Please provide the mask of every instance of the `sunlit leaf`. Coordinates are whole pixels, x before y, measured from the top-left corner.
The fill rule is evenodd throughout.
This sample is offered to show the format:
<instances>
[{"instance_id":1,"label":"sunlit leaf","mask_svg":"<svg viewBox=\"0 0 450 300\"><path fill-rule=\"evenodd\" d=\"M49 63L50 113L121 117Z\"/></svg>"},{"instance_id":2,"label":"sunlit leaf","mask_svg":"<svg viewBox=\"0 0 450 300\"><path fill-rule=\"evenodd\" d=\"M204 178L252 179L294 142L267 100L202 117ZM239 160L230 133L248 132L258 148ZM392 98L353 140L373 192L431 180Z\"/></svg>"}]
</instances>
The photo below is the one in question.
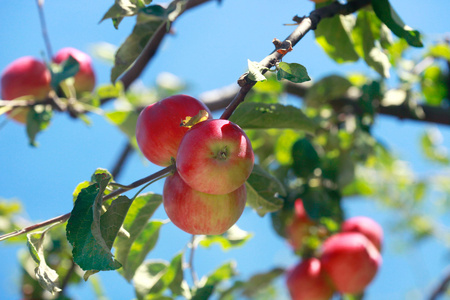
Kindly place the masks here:
<instances>
[{"instance_id":1,"label":"sunlit leaf","mask_svg":"<svg viewBox=\"0 0 450 300\"><path fill-rule=\"evenodd\" d=\"M317 42L332 59L339 63L351 61L357 61L359 57L354 48L351 32L355 22L354 15L349 15L345 16L341 15L335 15L333 18L323 18L314 32ZM320 7L324 4L316 4L316 7Z\"/></svg>"},{"instance_id":2,"label":"sunlit leaf","mask_svg":"<svg viewBox=\"0 0 450 300\"><path fill-rule=\"evenodd\" d=\"M41 287L53 294L62 291L58 286L58 275L55 270L51 269L47 264L45 260L44 253L44 240L45 234L48 229L46 230L27 234L27 244L31 255L34 260L38 265L35 270L35 274Z\"/></svg>"},{"instance_id":3,"label":"sunlit leaf","mask_svg":"<svg viewBox=\"0 0 450 300\"><path fill-rule=\"evenodd\" d=\"M407 41L409 45L416 47L423 47L421 40L420 34L417 30L413 30L412 28L404 24L400 17L397 14L390 4L388 0L372 0L372 6L374 11L379 19L385 24L389 27L394 34L401 38L403 38Z\"/></svg>"},{"instance_id":4,"label":"sunlit leaf","mask_svg":"<svg viewBox=\"0 0 450 300\"><path fill-rule=\"evenodd\" d=\"M285 196L286 192L282 184L275 178L258 165L255 165L251 174L246 183L247 193L247 202L260 216L264 216L266 213L278 210L282 207L283 203L281 196Z\"/></svg>"},{"instance_id":5,"label":"sunlit leaf","mask_svg":"<svg viewBox=\"0 0 450 300\"><path fill-rule=\"evenodd\" d=\"M123 275L128 280L132 279L136 270L143 261L148 253L155 245L159 235L159 230L163 222L159 221L154 221L150 222L148 221L162 202L162 196L151 193L146 193L138 196L133 202L129 209L123 224L124 229L129 232L130 237L119 236L114 244L116 257L123 265Z\"/></svg>"},{"instance_id":6,"label":"sunlit leaf","mask_svg":"<svg viewBox=\"0 0 450 300\"><path fill-rule=\"evenodd\" d=\"M306 68L302 65L295 63L290 63L280 62L278 66L279 68L277 72L277 78L278 80L285 79L295 83L300 83L312 80L309 78Z\"/></svg>"},{"instance_id":7,"label":"sunlit leaf","mask_svg":"<svg viewBox=\"0 0 450 300\"><path fill-rule=\"evenodd\" d=\"M285 106L280 104L248 103L245 102L240 104L230 118L231 121L237 124L244 129L267 129L271 128L286 129L298 129L313 133L318 126L314 121L306 116L301 109L291 106Z\"/></svg>"},{"instance_id":8,"label":"sunlit leaf","mask_svg":"<svg viewBox=\"0 0 450 300\"><path fill-rule=\"evenodd\" d=\"M219 244L223 250L228 250L233 247L239 247L245 244L252 236L252 234L241 229L236 225L234 225L223 234L221 235L215 235L203 236L199 237L199 245L206 248L210 247L214 244Z\"/></svg>"}]
</instances>

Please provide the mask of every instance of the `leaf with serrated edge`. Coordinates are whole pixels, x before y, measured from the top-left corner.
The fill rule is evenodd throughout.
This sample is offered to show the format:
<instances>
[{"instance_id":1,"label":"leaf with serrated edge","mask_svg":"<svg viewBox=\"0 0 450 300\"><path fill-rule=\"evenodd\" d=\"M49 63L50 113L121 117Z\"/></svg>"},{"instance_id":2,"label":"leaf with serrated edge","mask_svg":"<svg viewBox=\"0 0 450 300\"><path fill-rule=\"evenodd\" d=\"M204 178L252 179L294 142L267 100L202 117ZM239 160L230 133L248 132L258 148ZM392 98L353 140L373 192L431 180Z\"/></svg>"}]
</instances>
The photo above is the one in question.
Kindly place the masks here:
<instances>
[{"instance_id":1,"label":"leaf with serrated edge","mask_svg":"<svg viewBox=\"0 0 450 300\"><path fill-rule=\"evenodd\" d=\"M91 228L94 218L93 207L95 200L99 194L100 190L99 183L91 185L80 192L77 198L66 228L66 233L68 240L73 246L72 254L73 252L74 261L84 270L113 270L121 267L120 263L114 259L110 250L127 212L132 201L125 196L121 196L112 202L109 208L100 218L100 227L101 237L105 245L101 246L93 235Z\"/></svg>"},{"instance_id":2,"label":"leaf with serrated edge","mask_svg":"<svg viewBox=\"0 0 450 300\"><path fill-rule=\"evenodd\" d=\"M51 269L46 263L44 253L44 248L43 246L45 234L51 227L46 229L46 230L27 234L27 243L30 253L32 257L38 265L35 269L35 274L41 287L53 294L56 292L60 292L61 290L57 285L58 277L59 277L55 270Z\"/></svg>"},{"instance_id":3,"label":"leaf with serrated edge","mask_svg":"<svg viewBox=\"0 0 450 300\"><path fill-rule=\"evenodd\" d=\"M277 74L277 78L278 80L285 79L295 83L300 83L312 80L309 77L306 69L303 65L296 63L290 63L280 62L278 66L279 68Z\"/></svg>"},{"instance_id":4,"label":"leaf with serrated edge","mask_svg":"<svg viewBox=\"0 0 450 300\"><path fill-rule=\"evenodd\" d=\"M264 216L266 213L276 211L282 208L284 200L278 197L283 196L286 192L282 184L275 178L258 165L255 165L251 174L247 180L246 184L247 192L247 202L260 216Z\"/></svg>"},{"instance_id":5,"label":"leaf with serrated edge","mask_svg":"<svg viewBox=\"0 0 450 300\"><path fill-rule=\"evenodd\" d=\"M240 104L230 118L231 121L237 124L244 129L268 129L272 128L283 129L294 129L303 130L310 133L314 133L319 126L316 122L306 116L301 109L288 105L259 103L249 102L245 102Z\"/></svg>"},{"instance_id":6,"label":"leaf with serrated edge","mask_svg":"<svg viewBox=\"0 0 450 300\"><path fill-rule=\"evenodd\" d=\"M99 245L107 252L112 248L107 246L105 241L102 236L100 225L100 221L101 215L103 211L102 207L103 201L103 195L109 182L111 179L111 175L107 173L97 173L100 171L96 171L94 176L96 180L93 180L99 184L99 191L95 199L93 207L93 221L91 225L91 231L93 236L96 240Z\"/></svg>"},{"instance_id":7,"label":"leaf with serrated edge","mask_svg":"<svg viewBox=\"0 0 450 300\"><path fill-rule=\"evenodd\" d=\"M116 250L115 252L117 260L121 262L123 266L123 275L130 281L136 269L140 264L151 249L152 249L155 244L146 246L147 252L140 254L142 261L136 261L135 268L128 264L128 259L136 255L136 250L141 241L146 240L140 236L145 236L148 238L147 242L156 242L160 225L158 226L161 222L153 223L148 223L148 221L162 202L162 196L157 194L150 193L146 193L138 196L133 202L125 219L123 226L129 233L130 237L128 238L120 236L117 238L114 246Z\"/></svg>"}]
</instances>

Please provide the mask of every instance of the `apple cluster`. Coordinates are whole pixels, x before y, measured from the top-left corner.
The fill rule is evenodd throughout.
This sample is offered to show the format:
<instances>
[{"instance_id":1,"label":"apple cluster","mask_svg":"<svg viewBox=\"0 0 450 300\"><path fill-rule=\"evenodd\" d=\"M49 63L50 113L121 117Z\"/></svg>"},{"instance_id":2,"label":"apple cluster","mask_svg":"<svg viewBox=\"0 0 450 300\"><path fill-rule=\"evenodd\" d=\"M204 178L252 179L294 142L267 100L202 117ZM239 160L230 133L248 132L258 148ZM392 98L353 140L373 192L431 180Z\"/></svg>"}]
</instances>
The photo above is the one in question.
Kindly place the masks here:
<instances>
[{"instance_id":1,"label":"apple cluster","mask_svg":"<svg viewBox=\"0 0 450 300\"><path fill-rule=\"evenodd\" d=\"M51 89L51 73L44 62L31 56L25 56L15 60L8 65L1 75L1 99L6 100L12 100L26 96L30 96L37 100L41 100L46 98ZM90 92L95 88L95 77L90 56L87 54L74 48L67 47L62 49L56 53L52 60L56 64L61 64L71 56L78 61L80 67L78 72L74 77L74 86L77 93ZM28 110L27 108L16 108L10 116L19 123L26 123Z\"/></svg>"},{"instance_id":2,"label":"apple cluster","mask_svg":"<svg viewBox=\"0 0 450 300\"><path fill-rule=\"evenodd\" d=\"M136 130L136 136L139 147L145 157L154 164L165 167L175 164L176 168L173 174L166 178L163 191L163 202L165 210L170 220L178 227L187 233L211 235L223 233L236 223L245 208L246 200L246 191L245 182L253 169L254 155L250 140L242 129L238 125L224 119L212 119L210 110L201 102L194 98L187 95L174 95L150 105L143 109L138 118Z\"/></svg>"},{"instance_id":3,"label":"apple cluster","mask_svg":"<svg viewBox=\"0 0 450 300\"><path fill-rule=\"evenodd\" d=\"M346 220L342 223L341 231L327 238L321 246L318 256L305 259L287 272L286 283L292 299L297 300L323 300L330 299L336 291L343 294L351 294L356 295L362 293L374 278L382 262L382 258L380 253L383 239L383 232L381 226L373 220L364 216L358 216ZM301 198L295 201L295 214L293 220L286 229L288 240L295 250L300 248L303 239L309 235L309 229L314 222L306 215Z\"/></svg>"}]
</instances>

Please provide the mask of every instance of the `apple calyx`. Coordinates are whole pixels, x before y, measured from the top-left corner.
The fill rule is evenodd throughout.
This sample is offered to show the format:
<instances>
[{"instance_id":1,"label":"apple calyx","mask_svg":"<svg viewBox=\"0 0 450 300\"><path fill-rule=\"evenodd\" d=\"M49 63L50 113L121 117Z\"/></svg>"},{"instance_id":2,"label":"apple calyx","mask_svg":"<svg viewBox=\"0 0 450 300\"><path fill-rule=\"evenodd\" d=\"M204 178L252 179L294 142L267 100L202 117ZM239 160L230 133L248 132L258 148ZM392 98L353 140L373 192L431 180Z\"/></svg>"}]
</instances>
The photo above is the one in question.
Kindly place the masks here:
<instances>
[{"instance_id":1,"label":"apple calyx","mask_svg":"<svg viewBox=\"0 0 450 300\"><path fill-rule=\"evenodd\" d=\"M209 113L205 110L200 110L198 114L192 117L191 116L187 116L184 120L181 121L180 126L190 128L196 124L204 121L208 119L209 117Z\"/></svg>"},{"instance_id":2,"label":"apple calyx","mask_svg":"<svg viewBox=\"0 0 450 300\"><path fill-rule=\"evenodd\" d=\"M229 147L225 146L217 152L217 153L213 158L218 160L221 161L226 161L228 157L228 148Z\"/></svg>"}]
</instances>

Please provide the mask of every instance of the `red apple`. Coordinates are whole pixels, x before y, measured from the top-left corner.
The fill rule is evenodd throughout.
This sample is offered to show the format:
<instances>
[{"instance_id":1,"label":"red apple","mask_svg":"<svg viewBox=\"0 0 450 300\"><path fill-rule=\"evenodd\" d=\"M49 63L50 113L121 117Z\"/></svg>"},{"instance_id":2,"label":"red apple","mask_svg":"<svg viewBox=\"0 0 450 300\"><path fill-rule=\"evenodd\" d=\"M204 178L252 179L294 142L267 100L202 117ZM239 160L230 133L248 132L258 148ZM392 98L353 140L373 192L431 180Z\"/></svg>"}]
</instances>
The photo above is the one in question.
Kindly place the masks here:
<instances>
[{"instance_id":1,"label":"red apple","mask_svg":"<svg viewBox=\"0 0 450 300\"><path fill-rule=\"evenodd\" d=\"M375 246L379 251L381 251L383 236L383 230L381 226L371 218L363 216L358 216L349 219L343 222L341 231L346 232L358 232L366 236Z\"/></svg>"},{"instance_id":2,"label":"red apple","mask_svg":"<svg viewBox=\"0 0 450 300\"><path fill-rule=\"evenodd\" d=\"M372 243L365 236L360 233L352 232L344 232L333 235L323 243L322 248L321 260L323 269L327 274L337 290L341 293L354 294L360 294L374 278L382 262L381 256L379 252Z\"/></svg>"},{"instance_id":3,"label":"red apple","mask_svg":"<svg viewBox=\"0 0 450 300\"><path fill-rule=\"evenodd\" d=\"M311 258L303 261L287 272L287 279L286 283L292 299L295 300L328 300L332 297L334 290L330 282L328 282L326 277L323 272L320 260L316 258Z\"/></svg>"},{"instance_id":4,"label":"red apple","mask_svg":"<svg viewBox=\"0 0 450 300\"><path fill-rule=\"evenodd\" d=\"M1 76L1 98L4 100L12 100L20 97L29 95L34 97L37 100L45 99L50 90L51 74L44 63L30 56L25 56L14 61L6 67ZM27 118L28 108L16 108L12 114L12 118L21 123L26 123Z\"/></svg>"},{"instance_id":5,"label":"red apple","mask_svg":"<svg viewBox=\"0 0 450 300\"><path fill-rule=\"evenodd\" d=\"M191 234L197 234L214 235L223 233L236 223L245 208L246 200L246 189L244 185L229 194L219 195L206 194L193 189L183 181L177 172L166 179L163 191L163 201L165 210L170 220L178 227L182 230Z\"/></svg>"},{"instance_id":6,"label":"red apple","mask_svg":"<svg viewBox=\"0 0 450 300\"><path fill-rule=\"evenodd\" d=\"M250 140L242 129L237 125L227 120L218 119L201 122L193 126L186 134L181 141L176 160L177 170L184 181L194 189L209 194L226 194L235 190L245 183L253 168L254 160L254 155Z\"/></svg>"},{"instance_id":7,"label":"red apple","mask_svg":"<svg viewBox=\"0 0 450 300\"><path fill-rule=\"evenodd\" d=\"M136 136L139 147L146 158L153 163L160 166L168 166L172 163L172 158L176 158L180 143L183 137L190 128L180 126L181 122L189 116L191 117L195 116L202 110L206 110L209 114L209 118L211 118L211 113L207 107L201 102L194 98L186 95L175 95L162 100L146 107L140 114L137 122L136 131Z\"/></svg>"},{"instance_id":8,"label":"red apple","mask_svg":"<svg viewBox=\"0 0 450 300\"><path fill-rule=\"evenodd\" d=\"M96 80L95 78L95 74L93 70L91 57L87 54L77 49L69 47L67 47L58 51L53 58L53 62L59 64L67 60L71 56L79 63L80 67L78 73L74 77L74 86L77 93L90 92L94 90Z\"/></svg>"},{"instance_id":9,"label":"red apple","mask_svg":"<svg viewBox=\"0 0 450 300\"><path fill-rule=\"evenodd\" d=\"M303 239L309 235L309 231L310 227L314 225L314 223L308 216L304 208L302 199L296 199L294 205L295 209L293 218L291 222L287 224L286 229L287 240L293 248L295 250L299 250L303 243Z\"/></svg>"}]
</instances>

